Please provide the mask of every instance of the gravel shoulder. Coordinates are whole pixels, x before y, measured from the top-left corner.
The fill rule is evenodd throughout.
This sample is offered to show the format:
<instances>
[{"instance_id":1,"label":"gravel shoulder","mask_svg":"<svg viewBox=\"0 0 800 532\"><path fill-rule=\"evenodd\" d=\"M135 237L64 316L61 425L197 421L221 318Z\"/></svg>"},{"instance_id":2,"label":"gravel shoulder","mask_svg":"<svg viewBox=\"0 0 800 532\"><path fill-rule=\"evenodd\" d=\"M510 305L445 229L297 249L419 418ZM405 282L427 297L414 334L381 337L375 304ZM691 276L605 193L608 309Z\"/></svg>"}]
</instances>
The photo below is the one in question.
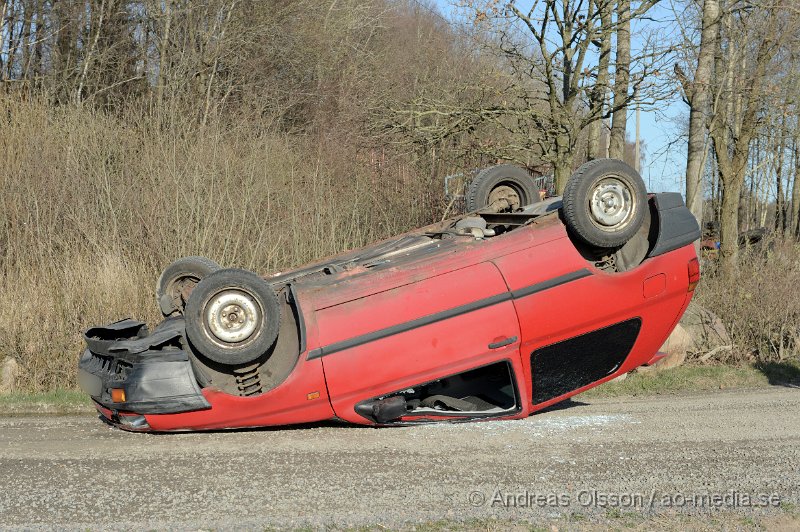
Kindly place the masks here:
<instances>
[{"instance_id":1,"label":"gravel shoulder","mask_svg":"<svg viewBox=\"0 0 800 532\"><path fill-rule=\"evenodd\" d=\"M109 427L91 416L0 417L0 525L7 527L135 528L189 528L410 527L444 529L465 524L483 529L522 523L590 529L596 526L676 526L701 529L720 519L730 527L798 525L796 509L800 504L800 389L777 386L765 389L639 398L590 397L524 420L379 429L327 425L291 429L160 435L130 434Z\"/></svg>"}]
</instances>

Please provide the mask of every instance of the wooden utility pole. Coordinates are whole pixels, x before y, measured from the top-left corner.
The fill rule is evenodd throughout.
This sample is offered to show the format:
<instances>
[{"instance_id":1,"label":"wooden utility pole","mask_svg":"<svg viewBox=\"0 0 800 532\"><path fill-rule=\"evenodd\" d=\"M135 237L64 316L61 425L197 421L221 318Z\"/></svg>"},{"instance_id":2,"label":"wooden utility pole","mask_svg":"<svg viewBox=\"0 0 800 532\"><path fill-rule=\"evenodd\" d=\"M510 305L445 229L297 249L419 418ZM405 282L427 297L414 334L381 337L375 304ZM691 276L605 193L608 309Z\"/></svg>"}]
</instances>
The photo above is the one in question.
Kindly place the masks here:
<instances>
[{"instance_id":1,"label":"wooden utility pole","mask_svg":"<svg viewBox=\"0 0 800 532\"><path fill-rule=\"evenodd\" d=\"M634 166L637 172L641 173L640 152L640 107L637 107L636 112L636 130L635 145L634 162Z\"/></svg>"}]
</instances>

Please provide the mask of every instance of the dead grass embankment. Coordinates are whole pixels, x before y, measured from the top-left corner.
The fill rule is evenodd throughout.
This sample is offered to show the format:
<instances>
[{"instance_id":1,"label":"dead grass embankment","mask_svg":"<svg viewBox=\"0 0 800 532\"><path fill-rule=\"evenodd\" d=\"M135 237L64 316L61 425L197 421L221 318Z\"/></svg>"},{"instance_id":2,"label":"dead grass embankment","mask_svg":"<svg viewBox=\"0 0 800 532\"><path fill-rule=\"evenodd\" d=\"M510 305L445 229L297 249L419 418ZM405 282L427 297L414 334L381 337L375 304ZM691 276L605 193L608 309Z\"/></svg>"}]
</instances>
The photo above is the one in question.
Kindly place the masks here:
<instances>
[{"instance_id":1,"label":"dead grass embankment","mask_svg":"<svg viewBox=\"0 0 800 532\"><path fill-rule=\"evenodd\" d=\"M429 186L423 172L414 172L406 161L376 156L340 141L334 133L313 136L272 133L244 125L164 126L141 111L111 116L81 108L52 108L35 103L0 99L0 357L14 355L22 366L18 387L29 392L74 387L75 365L81 349L81 331L91 325L131 316L155 321L154 283L163 267L180 255L205 255L225 266L267 272L282 269L365 244L431 221L439 212L440 185Z\"/></svg>"}]
</instances>

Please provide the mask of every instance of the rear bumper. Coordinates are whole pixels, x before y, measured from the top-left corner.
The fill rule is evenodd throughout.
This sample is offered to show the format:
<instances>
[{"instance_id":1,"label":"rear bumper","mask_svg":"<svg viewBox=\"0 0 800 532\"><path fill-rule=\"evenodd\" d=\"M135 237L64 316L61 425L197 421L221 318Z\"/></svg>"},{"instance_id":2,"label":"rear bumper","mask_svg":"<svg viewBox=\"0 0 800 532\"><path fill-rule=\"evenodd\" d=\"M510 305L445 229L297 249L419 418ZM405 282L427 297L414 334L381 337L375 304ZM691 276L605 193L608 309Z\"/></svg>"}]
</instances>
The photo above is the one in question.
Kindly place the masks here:
<instances>
[{"instance_id":1,"label":"rear bumper","mask_svg":"<svg viewBox=\"0 0 800 532\"><path fill-rule=\"evenodd\" d=\"M665 254L683 247L692 243L700 238L701 232L697 221L684 203L682 196L678 193L667 192L655 194L653 204L658 216L652 216L653 223L650 231L655 233L656 238L653 247L647 255L651 257Z\"/></svg>"},{"instance_id":2,"label":"rear bumper","mask_svg":"<svg viewBox=\"0 0 800 532\"><path fill-rule=\"evenodd\" d=\"M183 319L164 320L150 335L143 323L132 320L124 320L106 326L89 329L84 335L88 346L78 364L78 381L82 389L89 394L99 406L109 410L114 417L120 411L141 414L168 414L207 409L211 406L202 393L194 374L189 356L185 348ZM124 397L111 398L113 389L124 390Z\"/></svg>"}]
</instances>

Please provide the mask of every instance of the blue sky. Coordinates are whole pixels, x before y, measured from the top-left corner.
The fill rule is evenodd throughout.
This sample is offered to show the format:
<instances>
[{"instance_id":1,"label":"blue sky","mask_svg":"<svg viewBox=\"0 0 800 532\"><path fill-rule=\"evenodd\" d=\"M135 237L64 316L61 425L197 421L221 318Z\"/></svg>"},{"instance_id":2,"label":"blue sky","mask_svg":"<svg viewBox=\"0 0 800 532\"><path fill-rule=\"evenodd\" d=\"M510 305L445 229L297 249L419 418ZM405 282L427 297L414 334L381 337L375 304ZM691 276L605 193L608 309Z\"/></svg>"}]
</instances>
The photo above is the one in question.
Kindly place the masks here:
<instances>
[{"instance_id":1,"label":"blue sky","mask_svg":"<svg viewBox=\"0 0 800 532\"><path fill-rule=\"evenodd\" d=\"M686 160L686 143L680 136L681 131L680 122L688 119L688 107L679 97L676 86L675 97L670 101L663 103L658 111L641 110L641 136L646 144L646 158L641 173L650 190L655 192L664 191L676 191L683 192ZM641 37L647 30L658 29L668 33L677 31L674 14L671 8L671 2L663 2L663 5L658 5L649 12L651 20L644 22L635 21L632 30L632 47L635 51L642 43ZM453 0L435 0L435 4L446 17L451 17ZM627 124L629 138L635 136L635 111L631 110Z\"/></svg>"}]
</instances>

